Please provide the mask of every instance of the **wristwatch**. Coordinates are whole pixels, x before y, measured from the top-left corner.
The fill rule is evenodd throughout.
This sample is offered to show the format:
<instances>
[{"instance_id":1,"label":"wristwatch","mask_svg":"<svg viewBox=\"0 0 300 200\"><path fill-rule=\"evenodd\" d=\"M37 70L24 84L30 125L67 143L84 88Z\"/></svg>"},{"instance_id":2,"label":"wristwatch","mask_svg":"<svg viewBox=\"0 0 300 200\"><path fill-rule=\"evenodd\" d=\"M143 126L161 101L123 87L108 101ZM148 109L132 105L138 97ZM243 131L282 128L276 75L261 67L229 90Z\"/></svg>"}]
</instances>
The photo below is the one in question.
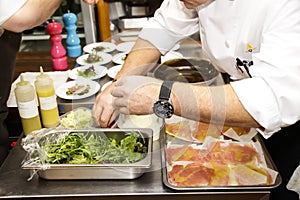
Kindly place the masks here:
<instances>
[{"instance_id":1,"label":"wristwatch","mask_svg":"<svg viewBox=\"0 0 300 200\"><path fill-rule=\"evenodd\" d=\"M159 98L159 100L158 101L154 103L153 110L153 111L158 117L163 118L169 118L173 115L174 111L174 109L170 101L170 96L172 87L174 82L172 81L164 81L162 84L160 91Z\"/></svg>"}]
</instances>

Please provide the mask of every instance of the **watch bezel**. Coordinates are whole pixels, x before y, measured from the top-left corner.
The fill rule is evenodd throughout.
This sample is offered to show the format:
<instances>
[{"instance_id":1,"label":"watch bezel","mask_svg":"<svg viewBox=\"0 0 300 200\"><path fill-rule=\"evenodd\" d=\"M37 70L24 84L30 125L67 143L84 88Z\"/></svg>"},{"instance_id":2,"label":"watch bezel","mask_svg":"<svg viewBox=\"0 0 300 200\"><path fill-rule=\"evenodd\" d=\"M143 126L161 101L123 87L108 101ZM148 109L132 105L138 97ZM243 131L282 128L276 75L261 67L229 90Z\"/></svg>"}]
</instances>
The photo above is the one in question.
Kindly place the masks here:
<instances>
[{"instance_id":1,"label":"watch bezel","mask_svg":"<svg viewBox=\"0 0 300 200\"><path fill-rule=\"evenodd\" d=\"M169 101L165 100L158 100L158 101L154 103L153 110L153 111L158 117L163 118L171 118L171 117L174 113L174 109L172 105Z\"/></svg>"}]
</instances>

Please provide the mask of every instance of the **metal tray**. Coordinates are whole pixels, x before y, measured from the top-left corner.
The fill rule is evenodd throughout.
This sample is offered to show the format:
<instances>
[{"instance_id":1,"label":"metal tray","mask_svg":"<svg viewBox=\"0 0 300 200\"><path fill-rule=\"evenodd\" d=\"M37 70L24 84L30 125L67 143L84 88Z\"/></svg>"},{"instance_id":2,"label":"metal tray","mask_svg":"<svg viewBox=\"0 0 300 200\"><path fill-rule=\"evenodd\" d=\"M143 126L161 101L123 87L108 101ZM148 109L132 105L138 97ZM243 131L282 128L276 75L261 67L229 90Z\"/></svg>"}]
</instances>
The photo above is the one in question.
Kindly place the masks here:
<instances>
[{"instance_id":1,"label":"metal tray","mask_svg":"<svg viewBox=\"0 0 300 200\"><path fill-rule=\"evenodd\" d=\"M88 134L93 133L101 134L106 137L114 139L119 140L123 138L125 134L131 131L138 131L141 135L146 141L147 145L147 154L143 159L133 163L125 164L51 164L47 165L44 170L41 165L32 165L30 164L21 166L24 169L37 170L39 177L50 180L65 180L88 179L134 179L140 177L145 171L147 169L151 167L152 154L153 138L152 129L144 129L103 129L81 130L58 130L54 133L58 134L62 132L67 131L74 133L78 132Z\"/></svg>"},{"instance_id":2,"label":"metal tray","mask_svg":"<svg viewBox=\"0 0 300 200\"><path fill-rule=\"evenodd\" d=\"M278 173L274 184L270 185L248 186L194 186L186 187L176 186L172 184L169 183L167 175L166 158L166 149L167 145L166 145L168 141L172 140L172 143L174 140L176 144L191 144L191 142L189 142L174 138L174 137L162 132L161 135L162 140L161 138L162 158L161 156L162 162L162 174L163 184L169 188L173 190L180 191L234 191L255 191L260 190L269 191L274 188L278 187L281 184L282 180L280 174ZM262 147L264 152L264 156L268 167L273 170L278 171L275 165L266 149L258 135L253 138L254 141L259 141Z\"/></svg>"},{"instance_id":3,"label":"metal tray","mask_svg":"<svg viewBox=\"0 0 300 200\"><path fill-rule=\"evenodd\" d=\"M195 84L210 85L219 77L219 73L208 59L203 59L188 57L185 58L176 58L168 60L163 63L156 68L153 73L154 77L163 80L169 80L174 81L194 83Z\"/></svg>"}]
</instances>

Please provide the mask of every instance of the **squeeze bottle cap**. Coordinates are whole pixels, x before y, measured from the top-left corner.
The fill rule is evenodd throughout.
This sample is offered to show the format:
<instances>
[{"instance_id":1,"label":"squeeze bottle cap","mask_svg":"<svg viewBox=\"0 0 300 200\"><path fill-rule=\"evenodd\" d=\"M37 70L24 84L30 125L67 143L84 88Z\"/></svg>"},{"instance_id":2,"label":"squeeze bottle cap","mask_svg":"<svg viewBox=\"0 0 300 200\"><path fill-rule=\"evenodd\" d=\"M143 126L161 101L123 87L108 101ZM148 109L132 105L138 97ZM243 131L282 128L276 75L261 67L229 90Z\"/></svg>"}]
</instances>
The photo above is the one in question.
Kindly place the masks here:
<instances>
[{"instance_id":1,"label":"squeeze bottle cap","mask_svg":"<svg viewBox=\"0 0 300 200\"><path fill-rule=\"evenodd\" d=\"M50 78L50 76L44 73L43 68L44 67L40 66L40 74L36 77L38 80L43 79Z\"/></svg>"},{"instance_id":2,"label":"squeeze bottle cap","mask_svg":"<svg viewBox=\"0 0 300 200\"><path fill-rule=\"evenodd\" d=\"M29 84L29 82L24 80L24 78L22 74L20 76L20 82L17 83L17 86L22 87L30 85Z\"/></svg>"},{"instance_id":3,"label":"squeeze bottle cap","mask_svg":"<svg viewBox=\"0 0 300 200\"><path fill-rule=\"evenodd\" d=\"M53 81L50 76L44 73L42 66L40 66L40 73L36 78L36 84L41 85L50 85L48 84L52 85Z\"/></svg>"}]
</instances>

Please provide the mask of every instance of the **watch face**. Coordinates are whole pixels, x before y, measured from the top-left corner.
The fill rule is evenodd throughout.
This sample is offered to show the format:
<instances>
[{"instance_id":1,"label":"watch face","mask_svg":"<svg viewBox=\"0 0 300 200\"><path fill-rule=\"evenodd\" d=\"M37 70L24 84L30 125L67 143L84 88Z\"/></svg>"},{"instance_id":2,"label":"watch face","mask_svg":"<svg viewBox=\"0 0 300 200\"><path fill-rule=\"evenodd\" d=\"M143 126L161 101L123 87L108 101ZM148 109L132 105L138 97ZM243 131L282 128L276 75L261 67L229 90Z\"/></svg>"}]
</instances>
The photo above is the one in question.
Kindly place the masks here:
<instances>
[{"instance_id":1,"label":"watch face","mask_svg":"<svg viewBox=\"0 0 300 200\"><path fill-rule=\"evenodd\" d=\"M160 100L156 102L153 107L153 111L158 117L163 118L170 118L173 114L174 112L173 107L171 103L167 101L160 101Z\"/></svg>"}]
</instances>

